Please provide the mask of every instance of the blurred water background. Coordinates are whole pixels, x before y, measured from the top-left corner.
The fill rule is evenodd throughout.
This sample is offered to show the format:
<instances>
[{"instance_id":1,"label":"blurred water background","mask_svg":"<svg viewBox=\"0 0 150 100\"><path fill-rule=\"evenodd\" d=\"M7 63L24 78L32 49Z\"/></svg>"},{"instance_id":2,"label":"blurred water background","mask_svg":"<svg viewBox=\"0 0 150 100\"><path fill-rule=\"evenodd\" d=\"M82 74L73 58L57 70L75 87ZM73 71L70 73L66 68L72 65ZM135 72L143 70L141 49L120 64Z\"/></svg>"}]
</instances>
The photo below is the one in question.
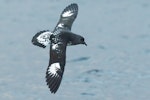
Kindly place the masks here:
<instances>
[{"instance_id":1,"label":"blurred water background","mask_svg":"<svg viewBox=\"0 0 150 100\"><path fill-rule=\"evenodd\" d=\"M31 0L1 0L0 3L0 71L0 100L72 100L150 100L150 0L79 0ZM67 62L63 79L59 89L55 95L50 93L45 81L45 73L48 65L49 57L49 47L43 49L32 45L31 42L32 36L38 31L47 29L52 30L55 26L63 9L69 4L74 2L79 4L79 14L72 27L72 31L85 37L88 47L82 45L67 47Z\"/></svg>"}]
</instances>

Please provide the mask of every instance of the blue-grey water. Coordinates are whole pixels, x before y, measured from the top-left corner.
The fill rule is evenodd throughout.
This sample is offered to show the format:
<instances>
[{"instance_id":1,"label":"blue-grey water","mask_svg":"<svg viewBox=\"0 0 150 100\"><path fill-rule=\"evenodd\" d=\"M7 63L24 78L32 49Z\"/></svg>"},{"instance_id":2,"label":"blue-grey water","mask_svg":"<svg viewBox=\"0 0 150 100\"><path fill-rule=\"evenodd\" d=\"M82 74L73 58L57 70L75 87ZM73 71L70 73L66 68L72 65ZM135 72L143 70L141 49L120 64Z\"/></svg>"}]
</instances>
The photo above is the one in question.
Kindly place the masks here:
<instances>
[{"instance_id":1,"label":"blue-grey water","mask_svg":"<svg viewBox=\"0 0 150 100\"><path fill-rule=\"evenodd\" d=\"M0 100L150 100L150 0L94 0L96 1L88 0L82 0L78 1L72 0L1 0L0 3ZM45 74L49 59L49 47L43 49L32 45L31 42L32 37L38 31L46 29L53 30L63 9L68 5L74 2L78 3L79 7L79 14L72 27L72 31L85 37L88 47L82 45L69 47L67 49L67 61L62 82L56 94L51 94L45 82Z\"/></svg>"}]
</instances>

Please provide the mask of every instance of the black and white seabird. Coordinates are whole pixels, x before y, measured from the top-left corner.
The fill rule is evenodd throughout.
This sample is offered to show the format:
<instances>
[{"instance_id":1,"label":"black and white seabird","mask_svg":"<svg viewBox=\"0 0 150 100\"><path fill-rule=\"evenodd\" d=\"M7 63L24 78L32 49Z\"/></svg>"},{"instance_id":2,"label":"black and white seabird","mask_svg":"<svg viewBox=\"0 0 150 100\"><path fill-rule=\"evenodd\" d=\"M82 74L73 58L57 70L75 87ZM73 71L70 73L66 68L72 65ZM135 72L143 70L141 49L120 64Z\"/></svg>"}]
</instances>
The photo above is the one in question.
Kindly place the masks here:
<instances>
[{"instance_id":1,"label":"black and white seabird","mask_svg":"<svg viewBox=\"0 0 150 100\"><path fill-rule=\"evenodd\" d=\"M32 39L32 43L37 46L45 48L49 43L50 45L50 58L48 67L46 73L46 80L47 84L50 89L51 93L56 93L60 85L63 75L65 65L66 61L66 47L69 45L75 45L82 44L87 45L85 42L83 37L79 35L72 33L71 30L72 25L77 16L78 12L78 5L75 3L73 3L71 4L65 8L61 14L59 21L56 26L54 30L51 32L48 30L41 31L36 34Z\"/></svg>"}]
</instances>

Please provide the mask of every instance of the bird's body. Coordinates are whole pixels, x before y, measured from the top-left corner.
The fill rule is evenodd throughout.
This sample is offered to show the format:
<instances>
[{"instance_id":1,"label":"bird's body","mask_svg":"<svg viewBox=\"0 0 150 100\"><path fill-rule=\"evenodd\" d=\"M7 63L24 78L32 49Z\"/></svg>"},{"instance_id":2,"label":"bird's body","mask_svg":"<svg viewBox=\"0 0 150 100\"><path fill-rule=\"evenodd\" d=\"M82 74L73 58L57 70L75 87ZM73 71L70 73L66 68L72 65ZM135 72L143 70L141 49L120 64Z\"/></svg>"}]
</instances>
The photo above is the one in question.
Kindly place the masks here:
<instances>
[{"instance_id":1,"label":"bird's body","mask_svg":"<svg viewBox=\"0 0 150 100\"><path fill-rule=\"evenodd\" d=\"M50 58L48 67L46 73L46 80L47 84L50 89L51 93L56 93L60 85L62 78L66 61L66 47L69 45L85 44L86 45L85 41L84 43L84 39L82 36L75 34L71 32L71 27L74 21L77 16L78 12L78 5L74 3L66 7L61 14L59 21L56 26L55 28L51 33L49 30L43 31L38 32L33 38L32 41L33 44L38 46L41 47L45 48L49 43L50 45Z\"/></svg>"}]
</instances>

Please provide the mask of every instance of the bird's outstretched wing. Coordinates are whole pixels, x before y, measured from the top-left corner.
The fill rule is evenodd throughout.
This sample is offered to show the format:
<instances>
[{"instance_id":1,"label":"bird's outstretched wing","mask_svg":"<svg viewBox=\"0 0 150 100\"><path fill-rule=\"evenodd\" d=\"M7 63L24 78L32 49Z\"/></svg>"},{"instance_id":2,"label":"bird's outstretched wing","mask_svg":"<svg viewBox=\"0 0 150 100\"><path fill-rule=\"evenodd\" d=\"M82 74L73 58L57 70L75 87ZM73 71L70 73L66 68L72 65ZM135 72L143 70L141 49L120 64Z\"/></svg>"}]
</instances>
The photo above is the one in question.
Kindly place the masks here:
<instances>
[{"instance_id":1,"label":"bird's outstretched wing","mask_svg":"<svg viewBox=\"0 0 150 100\"><path fill-rule=\"evenodd\" d=\"M65 8L61 14L59 21L56 26L53 32L51 32L48 30L41 31L34 35L32 39L32 43L37 46L45 48L50 42L50 37L53 33L53 35L56 35L61 31L57 29L70 30L71 30L72 25L77 16L78 12L78 5L74 3L72 4L71 4Z\"/></svg>"},{"instance_id":2,"label":"bird's outstretched wing","mask_svg":"<svg viewBox=\"0 0 150 100\"><path fill-rule=\"evenodd\" d=\"M50 48L50 60L49 65L47 69L46 76L46 80L47 84L50 89L51 93L56 93L56 92L60 85L62 78L64 70L65 65L66 53L66 46L67 44L63 42L59 42L55 43L52 42Z\"/></svg>"},{"instance_id":3,"label":"bird's outstretched wing","mask_svg":"<svg viewBox=\"0 0 150 100\"><path fill-rule=\"evenodd\" d=\"M53 34L48 30L43 30L45 31L41 31L35 34L32 39L32 43L37 46L45 48L50 42L50 36Z\"/></svg>"},{"instance_id":4,"label":"bird's outstretched wing","mask_svg":"<svg viewBox=\"0 0 150 100\"><path fill-rule=\"evenodd\" d=\"M78 5L74 3L72 4L71 4L65 8L61 14L59 21L56 26L54 30L54 32L58 29L62 29L71 30L72 25L77 16L78 12Z\"/></svg>"}]
</instances>

